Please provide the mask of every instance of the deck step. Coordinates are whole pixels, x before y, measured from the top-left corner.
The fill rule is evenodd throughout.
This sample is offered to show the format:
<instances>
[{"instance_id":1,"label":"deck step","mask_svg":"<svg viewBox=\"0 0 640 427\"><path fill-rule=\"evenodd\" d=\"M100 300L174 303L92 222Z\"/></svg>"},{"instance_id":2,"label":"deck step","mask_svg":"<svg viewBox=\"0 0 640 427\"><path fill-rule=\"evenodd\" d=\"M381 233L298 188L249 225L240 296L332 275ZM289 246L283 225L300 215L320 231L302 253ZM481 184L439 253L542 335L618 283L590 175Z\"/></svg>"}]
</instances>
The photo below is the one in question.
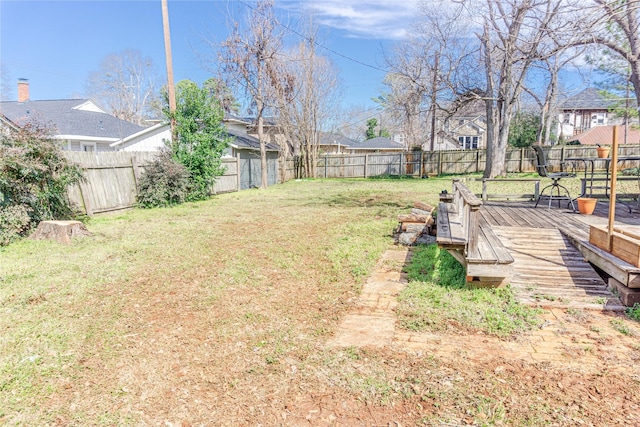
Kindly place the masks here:
<instances>
[{"instance_id":1,"label":"deck step","mask_svg":"<svg viewBox=\"0 0 640 427\"><path fill-rule=\"evenodd\" d=\"M621 310L625 308L620 301L608 288L604 281L565 236L557 228L539 228L535 229L520 227L495 227L491 228L514 257L513 274L510 282L517 299L524 304L540 305L545 307L594 309L599 307L604 310Z\"/></svg>"}]
</instances>

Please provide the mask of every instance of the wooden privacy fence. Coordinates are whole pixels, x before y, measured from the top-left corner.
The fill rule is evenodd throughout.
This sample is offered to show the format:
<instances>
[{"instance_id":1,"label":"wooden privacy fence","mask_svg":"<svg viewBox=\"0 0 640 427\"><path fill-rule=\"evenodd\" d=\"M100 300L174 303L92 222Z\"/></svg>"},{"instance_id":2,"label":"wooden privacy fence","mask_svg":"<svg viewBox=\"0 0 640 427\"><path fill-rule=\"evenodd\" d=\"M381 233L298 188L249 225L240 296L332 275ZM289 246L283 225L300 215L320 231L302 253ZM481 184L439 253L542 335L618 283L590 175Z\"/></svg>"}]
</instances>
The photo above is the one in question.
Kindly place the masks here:
<instances>
[{"instance_id":1,"label":"wooden privacy fence","mask_svg":"<svg viewBox=\"0 0 640 427\"><path fill-rule=\"evenodd\" d=\"M390 175L402 175L420 177L447 174L457 175L483 172L486 161L486 150L460 150L456 151L383 153L344 155L327 155L319 157L315 176L329 178L363 178ZM88 215L133 207L136 202L138 181L144 170L144 165L155 158L156 152L100 152L94 153L65 151L65 156L71 161L85 167L87 179L79 185L69 189L69 196L80 212ZM225 158L221 161L226 172L216 180L213 194L237 191L259 185L257 181L259 161L252 157L240 156L236 158ZM572 146L546 147L548 162L554 170L558 170L565 159L575 157L596 157L596 147ZM536 172L534 151L530 148L508 149L506 157L507 171L511 173ZM619 148L619 156L640 156L640 145L624 145ZM269 185L278 182L275 159L269 159ZM286 180L296 178L293 160L287 160ZM619 163L620 168L633 167L638 165ZM571 166L585 167L580 163Z\"/></svg>"},{"instance_id":2,"label":"wooden privacy fence","mask_svg":"<svg viewBox=\"0 0 640 427\"><path fill-rule=\"evenodd\" d=\"M453 150L449 151L423 152L418 151L398 153L377 153L367 154L323 155L318 159L316 169L316 177L325 178L363 178L388 175L425 176L435 176L445 174L457 175L483 172L486 164L486 150ZM547 156L547 162L553 170L559 170L567 158L578 157L597 157L596 146L557 146L546 148ZM514 148L507 150L505 160L507 172L512 173L536 173L535 152L530 148ZM619 148L619 156L640 156L640 145L624 145ZM296 178L293 160L288 160L287 165L287 179ZM623 168L637 166L620 162L619 166ZM571 168L584 168L582 164L571 164ZM600 166L605 166L603 161Z\"/></svg>"},{"instance_id":3,"label":"wooden privacy fence","mask_svg":"<svg viewBox=\"0 0 640 427\"><path fill-rule=\"evenodd\" d=\"M146 164L154 159L157 153L153 152L130 152L126 151L112 152L100 152L96 153L65 151L65 155L67 159L85 168L85 180L78 185L69 188L68 193L70 200L76 207L79 212L90 216L94 214L135 207L138 191L138 182ZM240 188L239 173L239 159L233 158L222 158L222 164L226 170L223 176L217 178L213 191L215 193L220 193L236 191Z\"/></svg>"}]
</instances>

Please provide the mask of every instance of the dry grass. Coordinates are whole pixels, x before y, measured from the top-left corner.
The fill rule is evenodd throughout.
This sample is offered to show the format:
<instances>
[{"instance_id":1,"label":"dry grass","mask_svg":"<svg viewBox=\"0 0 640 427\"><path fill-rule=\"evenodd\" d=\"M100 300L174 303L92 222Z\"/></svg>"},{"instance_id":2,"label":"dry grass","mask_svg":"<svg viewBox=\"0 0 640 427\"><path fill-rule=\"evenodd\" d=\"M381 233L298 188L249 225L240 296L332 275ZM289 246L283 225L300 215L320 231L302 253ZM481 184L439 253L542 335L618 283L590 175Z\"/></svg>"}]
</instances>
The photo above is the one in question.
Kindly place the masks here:
<instances>
[{"instance_id":1,"label":"dry grass","mask_svg":"<svg viewBox=\"0 0 640 427\"><path fill-rule=\"evenodd\" d=\"M329 349L324 345L359 293L360 286L384 250L390 247L397 214L406 212L416 199L435 204L439 191L451 188L449 179L429 180L344 180L291 182L262 191L253 190L217 196L212 200L171 209L129 212L92 219L87 225L95 236L66 245L27 240L0 250L0 425L293 425L385 425L394 421L407 425L474 422L480 425L543 425L552 421L569 426L577 416L599 426L602 414L615 426L638 412L638 382L616 383L622 377L554 371L544 367L500 360L482 365L468 365L390 349ZM586 401L587 385L592 384L605 393L617 393L603 409L581 409L572 403ZM558 392L548 385L563 378L581 382L574 393ZM540 395L543 399L530 401L532 395Z\"/></svg>"}]
</instances>

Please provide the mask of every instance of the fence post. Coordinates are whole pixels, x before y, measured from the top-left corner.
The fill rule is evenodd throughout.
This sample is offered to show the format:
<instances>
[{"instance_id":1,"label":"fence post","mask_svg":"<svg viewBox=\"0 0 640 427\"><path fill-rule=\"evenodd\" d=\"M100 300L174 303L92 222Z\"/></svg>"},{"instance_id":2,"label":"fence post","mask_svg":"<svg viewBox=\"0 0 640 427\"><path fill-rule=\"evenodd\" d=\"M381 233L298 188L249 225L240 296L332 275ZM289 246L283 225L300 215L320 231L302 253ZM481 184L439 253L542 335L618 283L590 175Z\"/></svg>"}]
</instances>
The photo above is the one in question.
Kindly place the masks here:
<instances>
[{"instance_id":1,"label":"fence post","mask_svg":"<svg viewBox=\"0 0 640 427\"><path fill-rule=\"evenodd\" d=\"M477 174L480 170L479 167L480 159L480 149L476 150L476 172Z\"/></svg>"},{"instance_id":2,"label":"fence post","mask_svg":"<svg viewBox=\"0 0 640 427\"><path fill-rule=\"evenodd\" d=\"M364 165L364 178L368 178L368 171L369 155L367 154L365 154Z\"/></svg>"},{"instance_id":3,"label":"fence post","mask_svg":"<svg viewBox=\"0 0 640 427\"><path fill-rule=\"evenodd\" d=\"M134 184L136 188L136 195L138 192L138 185L140 177L139 172L136 156L132 154L131 160L133 176L134 180Z\"/></svg>"},{"instance_id":4,"label":"fence post","mask_svg":"<svg viewBox=\"0 0 640 427\"><path fill-rule=\"evenodd\" d=\"M425 153L421 148L420 153L419 174L420 179L421 178L424 176L424 172L423 167L424 169L424 155Z\"/></svg>"},{"instance_id":5,"label":"fence post","mask_svg":"<svg viewBox=\"0 0 640 427\"><path fill-rule=\"evenodd\" d=\"M236 155L236 191L240 191L241 189L241 166L240 155L238 152Z\"/></svg>"},{"instance_id":6,"label":"fence post","mask_svg":"<svg viewBox=\"0 0 640 427\"><path fill-rule=\"evenodd\" d=\"M94 213L89 198L90 193L85 182L81 182L79 185L80 195L82 199L85 208L85 212L87 216L91 217Z\"/></svg>"},{"instance_id":7,"label":"fence post","mask_svg":"<svg viewBox=\"0 0 640 427\"><path fill-rule=\"evenodd\" d=\"M324 178L327 178L327 170L328 154L325 153L324 160Z\"/></svg>"},{"instance_id":8,"label":"fence post","mask_svg":"<svg viewBox=\"0 0 640 427\"><path fill-rule=\"evenodd\" d=\"M525 150L523 146L520 150L520 156L519 169L519 173L521 173L523 172L524 164L524 156Z\"/></svg>"},{"instance_id":9,"label":"fence post","mask_svg":"<svg viewBox=\"0 0 640 427\"><path fill-rule=\"evenodd\" d=\"M439 177L442 173L442 150L438 151L438 175Z\"/></svg>"}]
</instances>

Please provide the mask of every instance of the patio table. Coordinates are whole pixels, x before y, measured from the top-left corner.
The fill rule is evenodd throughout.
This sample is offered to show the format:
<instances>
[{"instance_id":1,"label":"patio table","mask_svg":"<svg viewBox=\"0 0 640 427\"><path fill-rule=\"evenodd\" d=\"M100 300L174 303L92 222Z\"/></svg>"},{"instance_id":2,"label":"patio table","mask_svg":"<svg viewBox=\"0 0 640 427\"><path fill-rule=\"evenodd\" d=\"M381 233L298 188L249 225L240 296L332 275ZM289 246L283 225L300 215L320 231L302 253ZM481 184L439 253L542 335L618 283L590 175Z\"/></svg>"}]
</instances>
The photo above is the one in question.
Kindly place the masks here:
<instances>
[{"instance_id":1,"label":"patio table","mask_svg":"<svg viewBox=\"0 0 640 427\"><path fill-rule=\"evenodd\" d=\"M570 158L566 158L565 161L580 162L584 163L584 177L581 188L581 194L577 197L592 197L594 189L604 189L606 199L610 198L609 192L610 188L609 180L610 176L610 170L611 158L609 157L604 158L596 157L572 157ZM604 185L599 186L595 184L594 176L595 170L595 166L597 162L605 162L605 178ZM624 156L616 158L618 163L628 161L639 162L640 167L640 156ZM621 200L620 202L626 205L631 213L633 207Z\"/></svg>"}]
</instances>

